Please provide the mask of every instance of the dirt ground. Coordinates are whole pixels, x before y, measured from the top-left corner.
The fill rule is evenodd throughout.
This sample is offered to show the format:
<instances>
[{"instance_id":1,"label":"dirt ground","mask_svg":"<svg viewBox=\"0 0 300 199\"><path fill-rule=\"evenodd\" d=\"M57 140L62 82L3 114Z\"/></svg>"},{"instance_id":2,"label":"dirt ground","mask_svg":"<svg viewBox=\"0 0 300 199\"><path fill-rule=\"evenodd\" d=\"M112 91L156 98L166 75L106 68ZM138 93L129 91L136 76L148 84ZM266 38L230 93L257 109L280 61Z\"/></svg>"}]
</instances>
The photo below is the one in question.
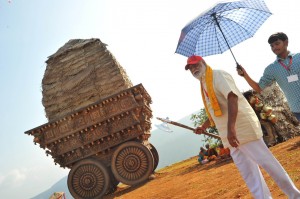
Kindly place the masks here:
<instances>
[{"instance_id":1,"label":"dirt ground","mask_svg":"<svg viewBox=\"0 0 300 199\"><path fill-rule=\"evenodd\" d=\"M211 162L205 165L200 165L197 160L197 156L186 160L161 169L155 172L156 178L138 186L132 187L120 184L116 192L111 195L105 196L105 199L180 199L250 199L252 197L238 171L231 159L221 162ZM273 153L286 170L299 189L300 187L300 136L284 142L270 148ZM262 170L267 183L274 199L287 198L266 172Z\"/></svg>"}]
</instances>

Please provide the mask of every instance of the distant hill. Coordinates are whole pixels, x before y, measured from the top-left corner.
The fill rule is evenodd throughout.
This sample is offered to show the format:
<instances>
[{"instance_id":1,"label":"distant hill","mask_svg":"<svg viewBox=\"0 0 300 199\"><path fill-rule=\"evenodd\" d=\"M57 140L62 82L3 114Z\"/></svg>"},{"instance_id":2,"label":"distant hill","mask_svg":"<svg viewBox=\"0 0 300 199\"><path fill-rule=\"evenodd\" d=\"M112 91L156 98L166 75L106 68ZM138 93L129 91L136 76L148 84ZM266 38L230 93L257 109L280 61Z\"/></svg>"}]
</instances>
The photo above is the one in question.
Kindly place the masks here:
<instances>
[{"instance_id":1,"label":"distant hill","mask_svg":"<svg viewBox=\"0 0 300 199\"><path fill-rule=\"evenodd\" d=\"M169 124L170 129L174 131L170 133L157 129L151 132L150 142L154 145L157 150L159 154L159 163L157 169L159 169L172 164L189 158L198 154L200 146L204 145L203 144L203 136L196 135L190 130L180 127ZM193 113L175 122L178 122L188 126L193 127L190 118Z\"/></svg>"},{"instance_id":2,"label":"distant hill","mask_svg":"<svg viewBox=\"0 0 300 199\"><path fill-rule=\"evenodd\" d=\"M159 153L159 162L157 170L189 158L198 154L199 149L203 144L202 139L203 141L203 136L196 135L191 131L187 129L169 124L170 129L174 132L169 133L158 129L151 131L151 136L149 140ZM67 175L53 185L52 187L45 191L30 199L47 199L55 192L61 192L61 191L65 192L67 199L72 199L72 197L68 190L67 183ZM178 122L192 127L192 123L190 119L191 114L175 122Z\"/></svg>"},{"instance_id":3,"label":"distant hill","mask_svg":"<svg viewBox=\"0 0 300 199\"><path fill-rule=\"evenodd\" d=\"M45 191L30 199L47 199L55 192L65 192L65 195L67 199L71 199L73 198L69 192L68 190L67 181L67 176L64 177L53 185L52 187Z\"/></svg>"}]
</instances>

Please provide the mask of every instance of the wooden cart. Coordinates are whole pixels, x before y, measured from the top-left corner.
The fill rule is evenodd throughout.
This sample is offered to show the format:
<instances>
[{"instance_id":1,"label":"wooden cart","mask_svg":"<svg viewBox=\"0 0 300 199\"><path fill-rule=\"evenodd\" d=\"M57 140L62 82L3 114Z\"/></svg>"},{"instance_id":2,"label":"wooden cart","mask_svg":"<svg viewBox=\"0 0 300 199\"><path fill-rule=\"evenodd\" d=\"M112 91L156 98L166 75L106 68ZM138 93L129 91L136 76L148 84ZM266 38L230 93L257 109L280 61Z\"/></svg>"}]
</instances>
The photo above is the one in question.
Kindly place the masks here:
<instances>
[{"instance_id":1,"label":"wooden cart","mask_svg":"<svg viewBox=\"0 0 300 199\"><path fill-rule=\"evenodd\" d=\"M147 180L157 167L159 159L158 153L154 146L147 140L150 136L152 112L150 106L151 102L151 98L141 83L128 89L122 91L67 115L57 120L49 122L33 129L26 131L25 134L34 136L34 144L38 143L40 147L44 149L47 155L51 155L55 163L64 168L70 168L68 179L68 187L70 192L74 198L101 198L103 195L114 192L119 182L130 185L135 185Z\"/></svg>"}]
</instances>

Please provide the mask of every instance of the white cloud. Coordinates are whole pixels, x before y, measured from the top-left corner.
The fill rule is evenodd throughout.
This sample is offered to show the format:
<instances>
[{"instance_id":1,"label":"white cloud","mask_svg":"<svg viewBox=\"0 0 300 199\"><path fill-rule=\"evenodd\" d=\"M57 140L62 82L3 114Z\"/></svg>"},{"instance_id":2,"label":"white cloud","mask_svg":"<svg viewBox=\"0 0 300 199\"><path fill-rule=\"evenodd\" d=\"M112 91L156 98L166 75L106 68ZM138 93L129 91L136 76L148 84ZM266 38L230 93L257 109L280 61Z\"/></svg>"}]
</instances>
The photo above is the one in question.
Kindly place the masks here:
<instances>
[{"instance_id":1,"label":"white cloud","mask_svg":"<svg viewBox=\"0 0 300 199\"><path fill-rule=\"evenodd\" d=\"M50 187L56 182L68 174L69 169L63 169L59 167L55 166L48 167L47 165L51 165L47 160L47 164L42 163L37 166L33 166L28 168L16 168L6 171L1 171L0 176L0 188L1 198L10 198L14 199L25 198L30 198L46 190Z\"/></svg>"},{"instance_id":2,"label":"white cloud","mask_svg":"<svg viewBox=\"0 0 300 199\"><path fill-rule=\"evenodd\" d=\"M20 187L25 182L27 175L26 175L27 173L25 169L14 169L12 170L6 174L1 174L0 177L0 190L3 189Z\"/></svg>"},{"instance_id":3,"label":"white cloud","mask_svg":"<svg viewBox=\"0 0 300 199\"><path fill-rule=\"evenodd\" d=\"M1 186L1 185L3 182L5 178L5 176L1 175L0 176L0 188Z\"/></svg>"}]
</instances>

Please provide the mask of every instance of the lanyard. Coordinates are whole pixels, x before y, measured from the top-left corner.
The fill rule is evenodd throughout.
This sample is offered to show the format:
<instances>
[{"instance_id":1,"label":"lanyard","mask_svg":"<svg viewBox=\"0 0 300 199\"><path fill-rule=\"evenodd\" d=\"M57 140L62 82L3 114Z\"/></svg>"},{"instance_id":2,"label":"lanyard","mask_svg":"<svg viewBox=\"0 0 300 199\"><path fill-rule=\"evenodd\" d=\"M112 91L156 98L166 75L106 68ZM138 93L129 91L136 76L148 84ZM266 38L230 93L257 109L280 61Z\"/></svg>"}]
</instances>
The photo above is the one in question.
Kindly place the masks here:
<instances>
[{"instance_id":1,"label":"lanyard","mask_svg":"<svg viewBox=\"0 0 300 199\"><path fill-rule=\"evenodd\" d=\"M208 100L209 100L209 98L208 93L204 87L203 83L202 82L201 80L201 86Z\"/></svg>"},{"instance_id":2,"label":"lanyard","mask_svg":"<svg viewBox=\"0 0 300 199\"><path fill-rule=\"evenodd\" d=\"M290 71L290 68L292 64L292 57L290 57L290 60L288 66L286 66L280 59L279 62L287 71Z\"/></svg>"},{"instance_id":3,"label":"lanyard","mask_svg":"<svg viewBox=\"0 0 300 199\"><path fill-rule=\"evenodd\" d=\"M209 99L207 91L206 91L202 82L203 81L199 81L201 82L201 87L204 92L206 97L207 97L207 98L209 102Z\"/></svg>"},{"instance_id":4,"label":"lanyard","mask_svg":"<svg viewBox=\"0 0 300 199\"><path fill-rule=\"evenodd\" d=\"M207 98L209 99L208 93L207 92L203 86L203 90Z\"/></svg>"}]
</instances>

